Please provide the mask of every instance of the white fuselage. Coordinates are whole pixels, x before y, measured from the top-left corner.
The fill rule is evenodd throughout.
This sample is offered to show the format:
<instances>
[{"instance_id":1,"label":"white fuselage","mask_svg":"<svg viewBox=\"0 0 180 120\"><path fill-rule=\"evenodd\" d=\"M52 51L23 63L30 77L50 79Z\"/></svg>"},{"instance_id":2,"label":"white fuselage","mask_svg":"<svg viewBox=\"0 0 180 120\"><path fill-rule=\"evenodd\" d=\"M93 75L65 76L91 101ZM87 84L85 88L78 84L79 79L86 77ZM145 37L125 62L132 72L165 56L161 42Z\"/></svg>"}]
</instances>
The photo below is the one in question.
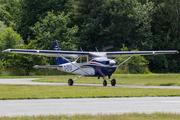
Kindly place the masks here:
<instances>
[{"instance_id":1,"label":"white fuselage","mask_svg":"<svg viewBox=\"0 0 180 120\"><path fill-rule=\"evenodd\" d=\"M66 63L61 66L63 67L58 67L58 71L59 70L66 72L75 74L80 75L88 76L88 75L92 76L95 75L95 71L92 67L86 66L84 66L89 64L89 62L83 63L79 63L73 62L71 63Z\"/></svg>"}]
</instances>

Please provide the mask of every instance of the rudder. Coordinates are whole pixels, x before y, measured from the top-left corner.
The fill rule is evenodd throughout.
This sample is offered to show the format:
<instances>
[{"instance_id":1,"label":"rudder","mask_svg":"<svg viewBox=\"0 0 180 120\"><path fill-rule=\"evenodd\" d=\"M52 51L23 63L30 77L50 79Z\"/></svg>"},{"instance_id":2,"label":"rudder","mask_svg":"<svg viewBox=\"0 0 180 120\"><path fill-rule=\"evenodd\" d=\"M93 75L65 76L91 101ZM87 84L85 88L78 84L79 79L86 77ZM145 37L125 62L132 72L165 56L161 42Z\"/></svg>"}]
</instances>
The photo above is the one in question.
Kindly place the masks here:
<instances>
[{"instance_id":1,"label":"rudder","mask_svg":"<svg viewBox=\"0 0 180 120\"><path fill-rule=\"evenodd\" d=\"M61 57L56 57L56 61L57 65L64 64L64 63L68 63L69 62L65 60ZM53 49L56 51L60 51L60 48L57 41L54 41L53 44Z\"/></svg>"}]
</instances>

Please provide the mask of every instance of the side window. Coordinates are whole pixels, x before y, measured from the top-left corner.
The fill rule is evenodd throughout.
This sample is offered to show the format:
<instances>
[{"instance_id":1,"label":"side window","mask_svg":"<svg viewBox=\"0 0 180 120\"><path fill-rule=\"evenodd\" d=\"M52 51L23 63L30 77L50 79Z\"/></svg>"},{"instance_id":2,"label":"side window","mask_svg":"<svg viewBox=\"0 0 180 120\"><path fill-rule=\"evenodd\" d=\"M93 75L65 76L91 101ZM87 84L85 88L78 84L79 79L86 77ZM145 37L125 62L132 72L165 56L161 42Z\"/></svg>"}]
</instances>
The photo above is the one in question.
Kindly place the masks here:
<instances>
[{"instance_id":1,"label":"side window","mask_svg":"<svg viewBox=\"0 0 180 120\"><path fill-rule=\"evenodd\" d=\"M82 63L87 62L87 57L79 57L76 62L78 63Z\"/></svg>"},{"instance_id":2,"label":"side window","mask_svg":"<svg viewBox=\"0 0 180 120\"><path fill-rule=\"evenodd\" d=\"M87 57L82 57L81 60L82 58L82 63L87 62Z\"/></svg>"}]
</instances>

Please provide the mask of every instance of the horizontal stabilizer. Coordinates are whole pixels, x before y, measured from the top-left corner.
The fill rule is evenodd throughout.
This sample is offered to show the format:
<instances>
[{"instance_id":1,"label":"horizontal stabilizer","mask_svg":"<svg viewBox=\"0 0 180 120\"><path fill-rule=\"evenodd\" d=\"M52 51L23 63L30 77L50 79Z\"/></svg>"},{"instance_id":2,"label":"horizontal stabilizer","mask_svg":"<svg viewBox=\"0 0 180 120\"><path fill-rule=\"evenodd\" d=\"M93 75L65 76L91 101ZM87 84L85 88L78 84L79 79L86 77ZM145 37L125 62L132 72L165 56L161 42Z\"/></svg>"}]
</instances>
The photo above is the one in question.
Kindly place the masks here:
<instances>
[{"instance_id":1,"label":"horizontal stabilizer","mask_svg":"<svg viewBox=\"0 0 180 120\"><path fill-rule=\"evenodd\" d=\"M32 67L35 68L49 68L54 69L58 67L63 67L59 65L36 65Z\"/></svg>"}]
</instances>

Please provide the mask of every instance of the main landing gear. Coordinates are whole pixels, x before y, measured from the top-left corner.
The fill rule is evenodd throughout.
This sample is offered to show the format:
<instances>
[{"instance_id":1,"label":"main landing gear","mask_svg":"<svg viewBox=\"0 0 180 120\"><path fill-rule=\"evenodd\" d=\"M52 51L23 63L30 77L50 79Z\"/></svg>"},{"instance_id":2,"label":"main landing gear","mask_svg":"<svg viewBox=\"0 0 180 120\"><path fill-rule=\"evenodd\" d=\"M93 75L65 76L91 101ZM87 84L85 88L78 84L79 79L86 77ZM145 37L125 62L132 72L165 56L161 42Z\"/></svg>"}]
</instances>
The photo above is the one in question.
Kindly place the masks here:
<instances>
[{"instance_id":1,"label":"main landing gear","mask_svg":"<svg viewBox=\"0 0 180 120\"><path fill-rule=\"evenodd\" d=\"M68 80L68 85L71 86L73 85L74 81L71 79Z\"/></svg>"},{"instance_id":2,"label":"main landing gear","mask_svg":"<svg viewBox=\"0 0 180 120\"><path fill-rule=\"evenodd\" d=\"M110 81L112 86L115 86L116 84L116 80L114 79L111 80L106 78L107 77L103 77L104 81L103 82L103 86L107 86L107 80ZM82 75L73 80L71 79L68 80L68 84L69 86L73 86L74 81L78 79L84 75Z\"/></svg>"},{"instance_id":3,"label":"main landing gear","mask_svg":"<svg viewBox=\"0 0 180 120\"><path fill-rule=\"evenodd\" d=\"M107 86L107 81L106 80L110 81L112 86L115 86L116 82L116 80L114 79L110 80L106 78L104 78L103 85L103 86Z\"/></svg>"},{"instance_id":4,"label":"main landing gear","mask_svg":"<svg viewBox=\"0 0 180 120\"><path fill-rule=\"evenodd\" d=\"M74 81L82 77L83 76L85 75L82 75L78 77L73 80L71 79L68 80L68 85L71 86L73 85Z\"/></svg>"}]
</instances>

